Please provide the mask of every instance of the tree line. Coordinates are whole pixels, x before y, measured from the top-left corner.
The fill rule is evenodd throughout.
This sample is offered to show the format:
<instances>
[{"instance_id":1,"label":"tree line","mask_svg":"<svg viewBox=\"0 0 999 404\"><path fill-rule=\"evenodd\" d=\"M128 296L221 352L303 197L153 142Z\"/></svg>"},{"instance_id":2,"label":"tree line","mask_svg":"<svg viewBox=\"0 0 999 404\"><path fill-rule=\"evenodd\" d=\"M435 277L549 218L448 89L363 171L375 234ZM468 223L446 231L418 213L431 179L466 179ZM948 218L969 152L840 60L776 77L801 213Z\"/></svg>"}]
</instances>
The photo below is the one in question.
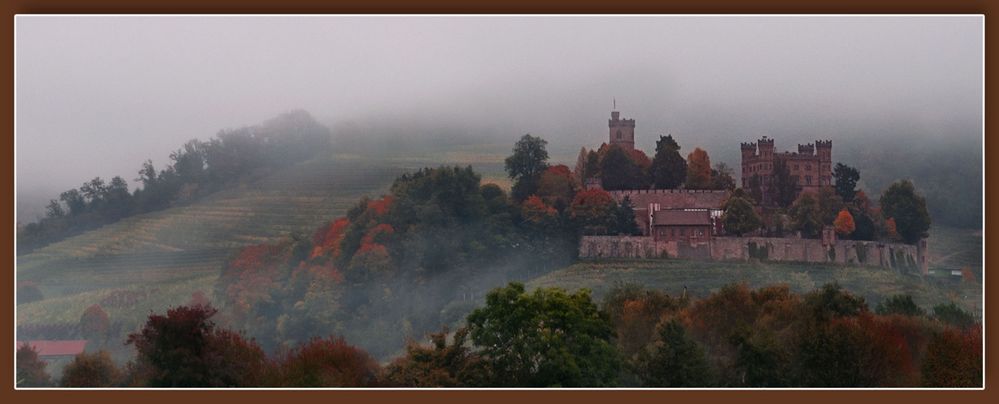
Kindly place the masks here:
<instances>
[{"instance_id":1,"label":"tree line","mask_svg":"<svg viewBox=\"0 0 999 404\"><path fill-rule=\"evenodd\" d=\"M605 190L650 189L674 189L679 188L698 189L730 190L736 188L735 172L724 163L718 163L712 166L708 153L700 148L696 148L684 159L680 152L681 148L672 135L660 136L656 144L656 152L651 160L642 150L636 149L628 150L616 145L603 144L596 150L581 148L574 170L577 180L584 183L588 180L597 180ZM515 195L523 196L515 191Z\"/></svg>"},{"instance_id":2,"label":"tree line","mask_svg":"<svg viewBox=\"0 0 999 404\"><path fill-rule=\"evenodd\" d=\"M758 186L747 191L742 188L736 188L723 207L722 223L727 232L734 235L757 234L781 237L790 232L799 232L804 238L817 238L824 227L831 226L840 238L871 241L876 240L899 241L911 244L927 237L931 222L925 198L919 194L910 180L900 180L892 184L884 191L876 202L872 201L863 190L856 189L860 176L859 170L838 162L833 171L834 185L821 187L817 192L802 192L795 197L795 181L778 179L789 176L787 168L775 162L775 185L777 197L777 206L765 209L759 207L760 193Z\"/></svg>"},{"instance_id":3,"label":"tree line","mask_svg":"<svg viewBox=\"0 0 999 404\"><path fill-rule=\"evenodd\" d=\"M135 348L136 358L121 367L104 351L81 353L64 369L58 385L66 387L609 387L974 387L982 384L982 328L975 318L952 303L935 307L930 315L907 295L891 296L871 310L865 301L832 283L804 294L793 293L785 284L752 289L742 284L729 285L699 300L629 285L617 285L598 306L586 288L572 293L558 288L526 289L523 284L513 283L490 291L483 305L473 310L453 333L446 327L430 334L427 343L409 342L404 352L384 364L340 336L315 337L270 356L254 340L214 323L217 310L206 304L175 307L162 314L151 314L142 328L128 336L126 343ZM24 388L55 385L33 347L23 344L17 351L17 383Z\"/></svg>"},{"instance_id":4,"label":"tree line","mask_svg":"<svg viewBox=\"0 0 999 404\"><path fill-rule=\"evenodd\" d=\"M306 111L298 110L278 116L259 125L221 131L210 141L191 140L170 154L170 164L158 171L150 159L143 163L136 179L142 187L130 192L127 180L118 175L107 181L98 176L77 188L64 191L47 205L45 217L24 227L17 232L18 254L23 254L70 236L111 223L132 215L155 211L190 202L248 177L258 175L326 153L329 149L331 137L329 129L317 122Z\"/></svg>"}]
</instances>

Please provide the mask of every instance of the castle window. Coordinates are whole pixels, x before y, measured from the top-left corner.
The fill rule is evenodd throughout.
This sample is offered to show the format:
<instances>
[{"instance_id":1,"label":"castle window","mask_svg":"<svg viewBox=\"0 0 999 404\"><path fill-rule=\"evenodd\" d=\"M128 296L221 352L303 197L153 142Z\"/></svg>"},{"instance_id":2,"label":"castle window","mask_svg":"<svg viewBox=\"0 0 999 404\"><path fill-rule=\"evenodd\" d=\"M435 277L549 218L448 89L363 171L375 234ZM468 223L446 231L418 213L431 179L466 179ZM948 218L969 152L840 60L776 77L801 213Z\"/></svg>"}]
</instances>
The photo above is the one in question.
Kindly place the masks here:
<instances>
[{"instance_id":1,"label":"castle window","mask_svg":"<svg viewBox=\"0 0 999 404\"><path fill-rule=\"evenodd\" d=\"M807 176L805 177L806 181L806 185L811 185L812 176Z\"/></svg>"},{"instance_id":2,"label":"castle window","mask_svg":"<svg viewBox=\"0 0 999 404\"><path fill-rule=\"evenodd\" d=\"M795 164L793 166L794 171L795 170L799 170L799 165Z\"/></svg>"},{"instance_id":3,"label":"castle window","mask_svg":"<svg viewBox=\"0 0 999 404\"><path fill-rule=\"evenodd\" d=\"M622 139L622 133L619 129L617 132L617 138L618 140Z\"/></svg>"},{"instance_id":4,"label":"castle window","mask_svg":"<svg viewBox=\"0 0 999 404\"><path fill-rule=\"evenodd\" d=\"M811 165L809 164L806 165L806 170L810 171L811 169Z\"/></svg>"}]
</instances>

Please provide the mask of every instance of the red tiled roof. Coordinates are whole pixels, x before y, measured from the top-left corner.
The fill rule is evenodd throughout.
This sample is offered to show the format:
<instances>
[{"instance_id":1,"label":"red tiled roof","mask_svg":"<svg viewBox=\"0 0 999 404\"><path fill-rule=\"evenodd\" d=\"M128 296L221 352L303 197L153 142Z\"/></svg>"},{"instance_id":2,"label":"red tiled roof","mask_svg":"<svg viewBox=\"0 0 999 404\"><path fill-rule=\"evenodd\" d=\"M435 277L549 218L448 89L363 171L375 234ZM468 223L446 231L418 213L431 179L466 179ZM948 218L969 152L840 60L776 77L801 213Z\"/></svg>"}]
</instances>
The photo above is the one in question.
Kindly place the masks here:
<instances>
[{"instance_id":1,"label":"red tiled roof","mask_svg":"<svg viewBox=\"0 0 999 404\"><path fill-rule=\"evenodd\" d=\"M711 225L710 215L708 211L694 211L672 210L661 210L654 213L654 225L658 226L667 225L684 225L707 226Z\"/></svg>"},{"instance_id":2,"label":"red tiled roof","mask_svg":"<svg viewBox=\"0 0 999 404\"><path fill-rule=\"evenodd\" d=\"M26 343L35 348L40 357L53 356L73 356L83 352L87 342L86 340L37 340L35 341L27 341ZM18 341L17 344L18 348L26 342Z\"/></svg>"}]
</instances>

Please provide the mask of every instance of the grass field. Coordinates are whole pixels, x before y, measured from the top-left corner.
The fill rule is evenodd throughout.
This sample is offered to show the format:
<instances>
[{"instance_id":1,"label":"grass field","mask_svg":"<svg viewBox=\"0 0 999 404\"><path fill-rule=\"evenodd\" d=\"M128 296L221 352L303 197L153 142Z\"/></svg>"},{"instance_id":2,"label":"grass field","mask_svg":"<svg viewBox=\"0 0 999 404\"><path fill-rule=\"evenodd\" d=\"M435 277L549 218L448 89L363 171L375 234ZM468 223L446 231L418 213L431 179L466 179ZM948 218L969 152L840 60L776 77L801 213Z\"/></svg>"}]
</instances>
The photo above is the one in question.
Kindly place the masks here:
<instances>
[{"instance_id":1,"label":"grass field","mask_svg":"<svg viewBox=\"0 0 999 404\"><path fill-rule=\"evenodd\" d=\"M833 265L745 262L715 262L680 260L603 260L599 261L584 261L537 278L528 283L528 287L559 287L571 290L588 287L599 300L616 285L633 284L660 290L678 297L686 286L688 295L694 298L704 297L730 283L744 283L753 288L776 284L787 284L795 292L807 292L828 283L836 282L846 289L865 298L872 308L885 297L896 294L910 294L920 306L929 309L938 304L952 301L979 315L981 311L981 284L977 282L964 282L954 277L924 277L902 274L881 268L838 266Z\"/></svg>"}]
</instances>

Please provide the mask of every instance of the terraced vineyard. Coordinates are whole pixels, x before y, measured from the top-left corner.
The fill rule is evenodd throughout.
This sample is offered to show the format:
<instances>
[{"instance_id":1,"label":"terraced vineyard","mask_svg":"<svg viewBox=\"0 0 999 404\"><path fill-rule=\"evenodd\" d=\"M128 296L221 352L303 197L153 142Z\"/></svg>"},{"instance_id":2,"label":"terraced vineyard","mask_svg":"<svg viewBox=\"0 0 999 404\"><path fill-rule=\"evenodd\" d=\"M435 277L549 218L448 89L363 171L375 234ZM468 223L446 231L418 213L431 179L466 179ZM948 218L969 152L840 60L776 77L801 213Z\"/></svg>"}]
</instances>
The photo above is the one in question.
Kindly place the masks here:
<instances>
[{"instance_id":1,"label":"terraced vineyard","mask_svg":"<svg viewBox=\"0 0 999 404\"><path fill-rule=\"evenodd\" d=\"M143 298L126 307L105 307L113 321L121 322L126 329L133 329L152 311L161 312L168 307L187 302L196 290L209 294L224 260L240 246L272 241L297 233L308 236L322 223L343 214L364 195L375 197L386 192L394 179L404 172L442 164L470 164L483 175L483 181L507 185L501 159L482 157L481 153L428 156L424 159L392 159L345 155L305 162L259 179L251 180L188 205L132 217L42 248L16 259L18 281L30 281L39 285L45 300L18 306L17 321L19 325L44 324L75 324L85 308L118 293L141 294Z\"/></svg>"}]
</instances>

